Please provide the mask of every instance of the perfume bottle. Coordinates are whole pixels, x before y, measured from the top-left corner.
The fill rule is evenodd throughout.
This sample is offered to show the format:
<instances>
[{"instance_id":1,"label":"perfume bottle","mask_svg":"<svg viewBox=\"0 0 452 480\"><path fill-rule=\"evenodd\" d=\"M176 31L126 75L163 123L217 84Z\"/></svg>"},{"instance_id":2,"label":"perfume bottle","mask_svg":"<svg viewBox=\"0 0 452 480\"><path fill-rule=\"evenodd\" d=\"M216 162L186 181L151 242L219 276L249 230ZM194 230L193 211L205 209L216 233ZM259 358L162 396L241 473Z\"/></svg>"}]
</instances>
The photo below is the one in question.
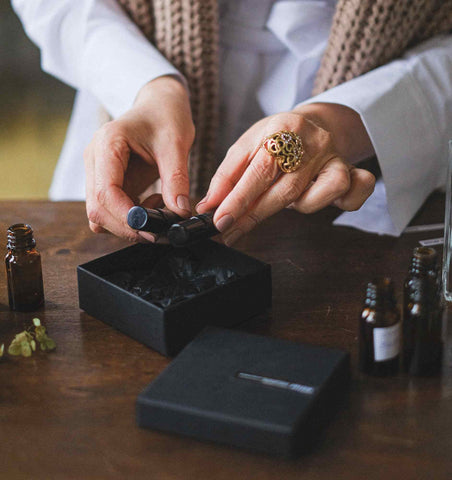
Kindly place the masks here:
<instances>
[{"instance_id":1,"label":"perfume bottle","mask_svg":"<svg viewBox=\"0 0 452 480\"><path fill-rule=\"evenodd\" d=\"M139 206L135 206L130 209L128 213L127 220L128 225L135 230L145 231L165 236L170 226L182 220L182 217L171 211L166 208L149 209Z\"/></svg>"},{"instance_id":2,"label":"perfume bottle","mask_svg":"<svg viewBox=\"0 0 452 480\"><path fill-rule=\"evenodd\" d=\"M431 247L418 247L413 250L409 271L404 284L404 296L409 295L412 288L413 280L419 278L423 279L426 283L426 288L428 289L427 296L432 299L441 294L440 286L440 281L437 251Z\"/></svg>"},{"instance_id":3,"label":"perfume bottle","mask_svg":"<svg viewBox=\"0 0 452 480\"><path fill-rule=\"evenodd\" d=\"M213 222L214 211L209 213L196 215L188 219L172 225L168 231L168 239L171 245L175 247L182 247L213 236L219 233Z\"/></svg>"},{"instance_id":4,"label":"perfume bottle","mask_svg":"<svg viewBox=\"0 0 452 480\"><path fill-rule=\"evenodd\" d=\"M404 370L413 375L433 375L441 371L443 347L442 334L443 305L437 253L432 247L422 247L414 250L408 275L404 285L403 332L403 362Z\"/></svg>"},{"instance_id":5,"label":"perfume bottle","mask_svg":"<svg viewBox=\"0 0 452 480\"><path fill-rule=\"evenodd\" d=\"M367 286L364 307L360 316L359 335L359 362L361 371L370 375L383 376L395 374L398 370L400 353L400 316L395 299L393 282L388 277L371 282Z\"/></svg>"},{"instance_id":6,"label":"perfume bottle","mask_svg":"<svg viewBox=\"0 0 452 480\"><path fill-rule=\"evenodd\" d=\"M41 261L41 257L36 247L36 242L33 235L33 230L29 225L23 224L16 224L9 227L7 231L7 253L5 258L7 277L9 303L11 310L20 311L32 311L38 309L44 302L44 294Z\"/></svg>"}]
</instances>

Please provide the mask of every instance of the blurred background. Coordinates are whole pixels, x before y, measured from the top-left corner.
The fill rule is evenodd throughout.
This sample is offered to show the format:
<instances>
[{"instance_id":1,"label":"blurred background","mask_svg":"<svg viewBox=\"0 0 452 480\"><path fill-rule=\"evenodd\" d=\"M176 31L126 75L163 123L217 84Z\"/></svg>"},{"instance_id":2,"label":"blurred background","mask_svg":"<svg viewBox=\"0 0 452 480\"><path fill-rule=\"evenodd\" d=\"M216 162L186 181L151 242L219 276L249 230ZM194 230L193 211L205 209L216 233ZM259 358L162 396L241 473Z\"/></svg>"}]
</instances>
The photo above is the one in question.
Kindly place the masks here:
<instances>
[{"instance_id":1,"label":"blurred background","mask_svg":"<svg viewBox=\"0 0 452 480\"><path fill-rule=\"evenodd\" d=\"M41 71L39 50L27 37L18 18L13 11L8 0L0 0L0 173L0 199L23 198L46 199L54 168L63 144L72 106L74 91L60 82Z\"/></svg>"}]
</instances>

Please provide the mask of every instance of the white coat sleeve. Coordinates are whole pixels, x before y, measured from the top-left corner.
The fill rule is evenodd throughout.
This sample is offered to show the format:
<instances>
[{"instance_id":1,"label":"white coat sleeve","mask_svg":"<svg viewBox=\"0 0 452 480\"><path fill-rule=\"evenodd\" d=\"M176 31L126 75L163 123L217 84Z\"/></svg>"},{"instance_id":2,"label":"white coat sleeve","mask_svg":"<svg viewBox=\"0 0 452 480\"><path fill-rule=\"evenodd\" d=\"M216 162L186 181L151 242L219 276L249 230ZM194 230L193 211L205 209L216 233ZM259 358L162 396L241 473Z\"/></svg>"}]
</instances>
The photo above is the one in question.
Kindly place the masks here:
<instances>
[{"instance_id":1,"label":"white coat sleeve","mask_svg":"<svg viewBox=\"0 0 452 480\"><path fill-rule=\"evenodd\" d=\"M452 36L438 36L410 50L402 57L359 77L316 96L303 103L325 102L345 105L359 113L370 137L380 165L385 188L387 200L387 208L395 230L378 232L399 235L432 191L444 184L446 174L448 139L452 139ZM372 223L360 211L343 214L350 220L349 224L360 228L359 222ZM364 206L371 212L376 213L371 196ZM355 216L358 220L357 225L353 225ZM380 204L382 199L376 199Z\"/></svg>"},{"instance_id":2,"label":"white coat sleeve","mask_svg":"<svg viewBox=\"0 0 452 480\"><path fill-rule=\"evenodd\" d=\"M153 79L163 75L174 75L184 80L179 73L157 50L145 37L114 0L12 0L12 6L20 18L28 35L41 50L42 69L78 90L85 90L94 95L113 117L119 116L131 107L140 88Z\"/></svg>"}]
</instances>

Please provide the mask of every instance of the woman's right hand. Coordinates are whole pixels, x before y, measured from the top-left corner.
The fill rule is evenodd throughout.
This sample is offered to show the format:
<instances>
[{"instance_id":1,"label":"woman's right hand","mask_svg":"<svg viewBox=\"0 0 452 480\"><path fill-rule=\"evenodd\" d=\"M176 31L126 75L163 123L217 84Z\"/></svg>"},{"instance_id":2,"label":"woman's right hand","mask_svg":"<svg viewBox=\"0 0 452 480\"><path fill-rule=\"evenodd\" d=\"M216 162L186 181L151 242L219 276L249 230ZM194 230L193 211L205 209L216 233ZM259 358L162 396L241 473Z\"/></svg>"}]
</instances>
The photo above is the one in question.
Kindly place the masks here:
<instances>
[{"instance_id":1,"label":"woman's right hand","mask_svg":"<svg viewBox=\"0 0 452 480\"><path fill-rule=\"evenodd\" d=\"M151 207L155 205L156 197L149 194L150 187L160 176L162 184L163 201L169 209L184 217L189 216L191 212L189 198L188 155L193 142L195 133L187 90L179 80L170 76L162 76L150 82L140 90L134 105L127 113L115 120L108 122L97 131L84 153L86 176L86 209L91 230L96 233L109 232L132 241L152 240L152 236L144 232L136 233L127 224L127 214L132 205L141 204Z\"/></svg>"}]
</instances>

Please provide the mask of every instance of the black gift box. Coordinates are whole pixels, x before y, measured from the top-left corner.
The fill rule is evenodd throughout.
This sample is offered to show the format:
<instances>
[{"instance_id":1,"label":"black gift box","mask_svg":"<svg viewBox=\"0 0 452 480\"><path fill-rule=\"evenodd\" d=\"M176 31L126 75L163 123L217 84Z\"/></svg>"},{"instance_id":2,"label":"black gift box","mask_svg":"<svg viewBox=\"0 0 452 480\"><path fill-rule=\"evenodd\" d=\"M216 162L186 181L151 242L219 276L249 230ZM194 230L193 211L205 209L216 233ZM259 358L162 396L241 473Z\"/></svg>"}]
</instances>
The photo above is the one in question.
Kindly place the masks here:
<instances>
[{"instance_id":1,"label":"black gift box","mask_svg":"<svg viewBox=\"0 0 452 480\"><path fill-rule=\"evenodd\" d=\"M230 327L266 310L271 304L271 266L211 240L207 240L183 250L166 245L135 245L102 257L77 267L80 308L89 314L109 324L139 341L165 355L173 356L191 340L207 325ZM218 285L212 283L212 276L196 277L192 283L183 279L184 286L188 285L189 293L188 297L169 305L147 300L128 291L114 277L117 273L141 271L151 271L156 268L162 269L162 262L176 263L184 259L184 254L194 258L206 269L216 269L220 272L215 278L234 273L231 277ZM197 294L199 283L206 283L205 290ZM162 281L157 275L154 279L156 289ZM195 268L189 262L188 269Z\"/></svg>"},{"instance_id":2,"label":"black gift box","mask_svg":"<svg viewBox=\"0 0 452 480\"><path fill-rule=\"evenodd\" d=\"M157 429L267 453L292 457L313 441L336 409L349 384L349 354L338 350L300 344L228 330L208 328L186 347L158 378L149 385L137 399L137 421L139 426Z\"/></svg>"}]
</instances>

